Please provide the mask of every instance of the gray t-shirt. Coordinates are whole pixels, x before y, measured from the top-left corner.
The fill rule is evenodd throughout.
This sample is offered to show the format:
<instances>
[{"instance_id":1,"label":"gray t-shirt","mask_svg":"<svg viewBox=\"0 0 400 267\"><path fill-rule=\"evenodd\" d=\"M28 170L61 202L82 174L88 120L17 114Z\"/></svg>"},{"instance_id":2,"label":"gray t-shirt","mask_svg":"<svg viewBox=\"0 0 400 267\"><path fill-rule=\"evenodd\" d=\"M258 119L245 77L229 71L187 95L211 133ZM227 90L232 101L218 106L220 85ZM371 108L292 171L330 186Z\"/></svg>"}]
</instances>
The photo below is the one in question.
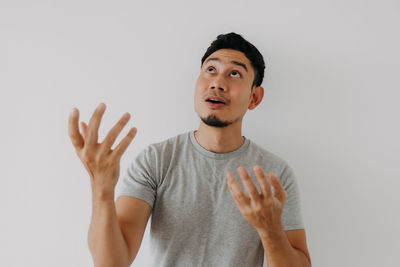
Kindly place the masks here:
<instances>
[{"instance_id":1,"label":"gray t-shirt","mask_svg":"<svg viewBox=\"0 0 400 267\"><path fill-rule=\"evenodd\" d=\"M240 166L244 166L251 177L257 189L261 192L257 179L252 170L253 165L260 165L268 176L270 170L280 179L288 195L285 204L282 216L284 230L305 229L300 208L299 190L294 173L286 161L259 146L245 137L245 141L240 148L228 153L216 153L208 151L199 144L194 136L194 131L190 131L157 143L151 144L138 154L118 183L116 197L124 195L142 199L152 206L150 237L152 267L163 267L214 266L222 267L243 266L263 266L264 252L261 240L255 228L250 225L244 218L235 203L227 186L226 174L229 170L234 174L243 191L248 195L236 170Z\"/></svg>"}]
</instances>

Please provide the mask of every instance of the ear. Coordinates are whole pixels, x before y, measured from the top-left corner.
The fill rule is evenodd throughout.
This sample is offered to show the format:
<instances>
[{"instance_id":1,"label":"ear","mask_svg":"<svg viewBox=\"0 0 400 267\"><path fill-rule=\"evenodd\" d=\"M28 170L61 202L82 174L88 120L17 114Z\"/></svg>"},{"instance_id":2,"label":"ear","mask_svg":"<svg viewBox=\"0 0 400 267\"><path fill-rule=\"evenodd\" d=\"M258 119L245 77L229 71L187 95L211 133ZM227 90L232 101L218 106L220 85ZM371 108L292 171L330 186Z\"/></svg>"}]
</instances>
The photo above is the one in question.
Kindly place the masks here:
<instances>
[{"instance_id":1,"label":"ear","mask_svg":"<svg viewBox=\"0 0 400 267\"><path fill-rule=\"evenodd\" d=\"M264 89L262 86L258 86L254 88L251 94L251 101L249 105L248 109L252 110L257 106L259 105L263 98L264 94Z\"/></svg>"}]
</instances>

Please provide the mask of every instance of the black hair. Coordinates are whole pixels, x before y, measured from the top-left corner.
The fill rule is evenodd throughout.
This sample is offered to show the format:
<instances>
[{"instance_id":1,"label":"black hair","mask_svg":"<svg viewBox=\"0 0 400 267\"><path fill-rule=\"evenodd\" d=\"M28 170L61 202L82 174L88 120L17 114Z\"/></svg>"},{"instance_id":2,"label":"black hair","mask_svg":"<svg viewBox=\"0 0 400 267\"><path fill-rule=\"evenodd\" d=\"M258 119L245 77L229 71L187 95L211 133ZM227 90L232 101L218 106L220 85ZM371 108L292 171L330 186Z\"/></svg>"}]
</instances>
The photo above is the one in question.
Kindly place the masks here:
<instances>
[{"instance_id":1,"label":"black hair","mask_svg":"<svg viewBox=\"0 0 400 267\"><path fill-rule=\"evenodd\" d=\"M244 53L251 63L254 70L255 76L253 82L252 89L254 85L259 86L261 85L264 77L264 73L265 65L264 60L262 55L256 47L252 44L246 40L240 35L233 32L230 33L218 35L208 48L205 53L201 60L201 66L202 66L207 57L216 51L220 49L231 49L240 51Z\"/></svg>"}]
</instances>

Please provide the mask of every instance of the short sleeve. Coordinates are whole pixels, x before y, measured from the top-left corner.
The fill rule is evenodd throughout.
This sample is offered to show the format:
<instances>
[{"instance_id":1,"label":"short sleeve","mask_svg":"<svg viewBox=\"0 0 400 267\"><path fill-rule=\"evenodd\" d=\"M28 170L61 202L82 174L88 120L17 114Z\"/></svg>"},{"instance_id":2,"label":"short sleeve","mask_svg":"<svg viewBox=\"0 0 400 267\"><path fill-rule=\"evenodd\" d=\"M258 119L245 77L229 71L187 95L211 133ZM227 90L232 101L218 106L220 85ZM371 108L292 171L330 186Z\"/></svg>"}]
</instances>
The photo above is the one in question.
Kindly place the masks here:
<instances>
[{"instance_id":1,"label":"short sleeve","mask_svg":"<svg viewBox=\"0 0 400 267\"><path fill-rule=\"evenodd\" d=\"M280 176L284 188L287 193L287 198L284 207L282 215L282 223L285 231L288 230L300 229L304 229L304 223L302 215L299 189L295 175L292 168L285 162L282 172Z\"/></svg>"},{"instance_id":2,"label":"short sleeve","mask_svg":"<svg viewBox=\"0 0 400 267\"><path fill-rule=\"evenodd\" d=\"M153 208L154 203L156 199L157 187L156 180L154 174L153 168L155 159L148 146L147 148L140 152L137 156L133 162L131 162L126 170L120 178L118 182L116 193L117 198L121 196L129 196L141 199L145 201Z\"/></svg>"}]
</instances>

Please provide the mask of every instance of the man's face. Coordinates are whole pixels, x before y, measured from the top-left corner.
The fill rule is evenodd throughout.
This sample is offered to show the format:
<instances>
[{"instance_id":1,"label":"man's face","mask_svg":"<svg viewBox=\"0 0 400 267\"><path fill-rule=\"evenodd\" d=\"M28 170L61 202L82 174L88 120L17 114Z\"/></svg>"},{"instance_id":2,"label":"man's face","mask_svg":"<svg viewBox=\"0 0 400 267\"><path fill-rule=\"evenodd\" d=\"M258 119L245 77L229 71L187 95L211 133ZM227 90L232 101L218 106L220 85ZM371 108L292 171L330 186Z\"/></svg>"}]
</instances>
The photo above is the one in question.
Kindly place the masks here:
<instances>
[{"instance_id":1,"label":"man's face","mask_svg":"<svg viewBox=\"0 0 400 267\"><path fill-rule=\"evenodd\" d=\"M256 90L251 90L255 74L250 62L245 55L245 54L239 51L230 49L220 49L211 54L203 63L199 76L196 83L195 94L195 110L203 122L209 126L220 127L225 127L237 121L241 121L247 110L252 109L257 105L252 104L252 95ZM226 104L215 104L210 101L206 101L209 97L213 98L217 97L223 100Z\"/></svg>"}]
</instances>

